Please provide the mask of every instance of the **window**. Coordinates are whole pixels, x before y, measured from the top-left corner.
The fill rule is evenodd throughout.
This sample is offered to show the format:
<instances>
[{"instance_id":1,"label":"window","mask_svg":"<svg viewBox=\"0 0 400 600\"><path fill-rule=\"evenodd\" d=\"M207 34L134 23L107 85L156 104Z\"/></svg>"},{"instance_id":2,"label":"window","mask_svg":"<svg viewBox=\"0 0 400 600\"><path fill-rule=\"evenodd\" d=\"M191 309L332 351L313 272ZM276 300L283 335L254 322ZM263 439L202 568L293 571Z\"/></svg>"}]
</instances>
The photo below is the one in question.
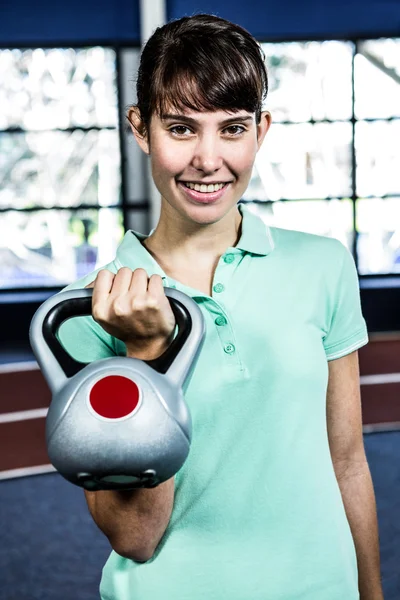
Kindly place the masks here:
<instances>
[{"instance_id":1,"label":"window","mask_svg":"<svg viewBox=\"0 0 400 600\"><path fill-rule=\"evenodd\" d=\"M112 259L126 227L148 232L150 209L145 175L148 165L124 122L126 109L135 99L135 82L140 48L87 48L19 49L0 49L0 289L22 289L64 286ZM263 43L269 74L269 93L265 107L272 112L273 124L257 157L252 179L243 199L269 224L338 238L353 252L360 275L381 276L400 273L400 84L400 39L382 38L377 40Z\"/></svg>"},{"instance_id":2,"label":"window","mask_svg":"<svg viewBox=\"0 0 400 600\"><path fill-rule=\"evenodd\" d=\"M400 133L400 39L378 39L377 40L274 43L263 44L269 76L269 92L265 108L272 112L273 123L257 158L251 182L244 198L251 203L251 209L271 225L335 237L347 246L354 254L360 275L379 276L400 273Z\"/></svg>"},{"instance_id":3,"label":"window","mask_svg":"<svg viewBox=\"0 0 400 600\"><path fill-rule=\"evenodd\" d=\"M0 224L0 288L17 288L63 286L110 260L123 234L123 219L121 203L121 163L117 92L116 52L109 48L93 48L19 49L0 50Z\"/></svg>"}]
</instances>

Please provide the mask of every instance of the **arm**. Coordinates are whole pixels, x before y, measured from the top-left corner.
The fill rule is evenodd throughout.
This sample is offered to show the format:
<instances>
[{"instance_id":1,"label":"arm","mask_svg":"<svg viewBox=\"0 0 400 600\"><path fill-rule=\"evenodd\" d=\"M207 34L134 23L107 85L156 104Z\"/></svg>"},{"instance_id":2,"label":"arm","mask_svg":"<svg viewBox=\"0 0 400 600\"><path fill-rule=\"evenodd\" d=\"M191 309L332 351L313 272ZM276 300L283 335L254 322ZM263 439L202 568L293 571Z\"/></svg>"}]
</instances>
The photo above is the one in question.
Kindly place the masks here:
<instances>
[{"instance_id":1,"label":"arm","mask_svg":"<svg viewBox=\"0 0 400 600\"><path fill-rule=\"evenodd\" d=\"M92 302L92 316L107 332L125 342L127 356L145 360L150 360L160 356L172 342L175 326L175 318L164 292L161 276L153 275L149 280L145 269L138 269L133 273L129 268L121 268L116 276L105 270L99 272L95 282L86 287L94 287ZM109 491L103 490L94 492L84 491L90 513L96 524L107 537L113 549L122 556L140 562L145 562L151 558L167 527L172 513L174 497L174 478L172 477L155 488L126 491Z\"/></svg>"},{"instance_id":2,"label":"arm","mask_svg":"<svg viewBox=\"0 0 400 600\"><path fill-rule=\"evenodd\" d=\"M167 527L172 513L174 494L174 477L152 489L141 489L129 491L105 491L89 492L85 490L85 495L90 514L99 528L107 537L114 551L124 557L140 562L145 562L151 558Z\"/></svg>"},{"instance_id":3,"label":"arm","mask_svg":"<svg viewBox=\"0 0 400 600\"><path fill-rule=\"evenodd\" d=\"M358 580L360 596L360 600L384 600L381 583L378 527L375 498L372 480L367 462L364 466L352 467L336 466L335 472L341 474L337 475L337 479L356 549L358 569Z\"/></svg>"},{"instance_id":4,"label":"arm","mask_svg":"<svg viewBox=\"0 0 400 600\"><path fill-rule=\"evenodd\" d=\"M124 557L140 562L145 562L151 558L167 527L172 513L174 497L174 477L154 488L125 491L101 491L91 492L85 490L85 495L90 513L96 524L108 539L114 551ZM161 355L165 348L158 348L150 353L135 352L134 357L143 360L147 360ZM127 355L133 357L132 352Z\"/></svg>"},{"instance_id":5,"label":"arm","mask_svg":"<svg viewBox=\"0 0 400 600\"><path fill-rule=\"evenodd\" d=\"M346 356L329 362L329 376L327 398L327 420L329 444L334 469L355 545L358 565L360 600L384 600L381 583L378 528L375 499L372 480L365 452L363 439L358 357L357 351Z\"/></svg>"}]
</instances>

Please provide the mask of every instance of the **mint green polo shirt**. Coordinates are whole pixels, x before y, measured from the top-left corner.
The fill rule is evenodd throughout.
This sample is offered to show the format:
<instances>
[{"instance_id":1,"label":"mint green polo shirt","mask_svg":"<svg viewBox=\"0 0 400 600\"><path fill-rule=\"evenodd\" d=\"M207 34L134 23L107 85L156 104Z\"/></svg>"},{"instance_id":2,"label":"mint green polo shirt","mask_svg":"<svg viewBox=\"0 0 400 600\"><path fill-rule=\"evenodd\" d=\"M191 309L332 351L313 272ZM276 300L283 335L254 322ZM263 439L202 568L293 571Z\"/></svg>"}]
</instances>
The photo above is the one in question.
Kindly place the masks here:
<instances>
[{"instance_id":1,"label":"mint green polo shirt","mask_svg":"<svg viewBox=\"0 0 400 600\"><path fill-rule=\"evenodd\" d=\"M175 477L174 507L169 524L152 558L144 564L127 559L112 551L103 569L100 591L103 600L359 600L357 563L354 543L330 456L326 419L326 399L329 361L345 356L368 343L366 324L361 311L358 278L352 255L342 243L332 238L265 225L245 204L238 204L243 218L241 238L236 247L228 247L218 262L210 296L167 276L141 243L147 236L135 231L127 231L114 261L104 267L115 273L120 267L144 268L148 275L161 274L165 286L176 288L191 297L199 306L206 321L206 336L200 356L185 397L193 419L193 438L188 459ZM124 344L110 336L88 316L69 320L60 328L60 339L72 355L83 362L126 353ZM67 288L81 288L94 279L96 271Z\"/></svg>"}]
</instances>

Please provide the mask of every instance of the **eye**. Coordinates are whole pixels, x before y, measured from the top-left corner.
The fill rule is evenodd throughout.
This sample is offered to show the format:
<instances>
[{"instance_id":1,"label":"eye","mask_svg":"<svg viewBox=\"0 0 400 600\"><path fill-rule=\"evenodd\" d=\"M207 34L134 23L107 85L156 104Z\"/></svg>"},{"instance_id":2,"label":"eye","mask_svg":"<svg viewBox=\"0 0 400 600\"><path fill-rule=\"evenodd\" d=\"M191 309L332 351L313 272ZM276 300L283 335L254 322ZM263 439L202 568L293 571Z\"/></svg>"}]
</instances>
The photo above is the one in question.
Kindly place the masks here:
<instances>
[{"instance_id":1,"label":"eye","mask_svg":"<svg viewBox=\"0 0 400 600\"><path fill-rule=\"evenodd\" d=\"M191 133L191 130L186 126L182 125L178 125L170 128L169 129L170 132L174 135L178 137L182 137L188 135L188 134L184 132L188 132Z\"/></svg>"},{"instance_id":2,"label":"eye","mask_svg":"<svg viewBox=\"0 0 400 600\"><path fill-rule=\"evenodd\" d=\"M224 130L229 133L227 134L233 136L237 136L245 132L246 130L246 128L244 126L240 125L230 125Z\"/></svg>"}]
</instances>

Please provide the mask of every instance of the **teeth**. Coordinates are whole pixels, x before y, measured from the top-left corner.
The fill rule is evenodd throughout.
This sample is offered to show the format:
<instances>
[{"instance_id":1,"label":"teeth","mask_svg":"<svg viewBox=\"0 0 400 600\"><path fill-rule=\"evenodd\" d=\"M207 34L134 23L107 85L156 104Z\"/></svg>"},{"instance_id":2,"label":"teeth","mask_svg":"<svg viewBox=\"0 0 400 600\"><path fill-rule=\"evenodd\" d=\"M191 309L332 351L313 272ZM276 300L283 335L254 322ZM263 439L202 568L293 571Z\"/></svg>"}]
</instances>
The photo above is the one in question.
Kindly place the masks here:
<instances>
[{"instance_id":1,"label":"teeth","mask_svg":"<svg viewBox=\"0 0 400 600\"><path fill-rule=\"evenodd\" d=\"M215 192L223 188L225 184L226 183L210 184L209 185L203 184L197 184L189 182L185 182L185 186L193 190L200 192L206 193Z\"/></svg>"}]
</instances>

